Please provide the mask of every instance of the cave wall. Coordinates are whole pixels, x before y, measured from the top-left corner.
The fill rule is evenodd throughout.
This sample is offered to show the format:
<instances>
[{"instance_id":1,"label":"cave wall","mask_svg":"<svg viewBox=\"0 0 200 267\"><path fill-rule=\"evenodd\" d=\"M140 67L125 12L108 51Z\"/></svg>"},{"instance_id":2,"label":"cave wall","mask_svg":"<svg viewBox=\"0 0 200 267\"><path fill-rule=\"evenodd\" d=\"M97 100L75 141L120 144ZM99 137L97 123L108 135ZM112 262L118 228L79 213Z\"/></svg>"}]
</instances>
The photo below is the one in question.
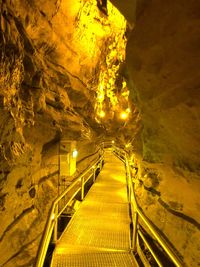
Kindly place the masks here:
<instances>
[{"instance_id":1,"label":"cave wall","mask_svg":"<svg viewBox=\"0 0 200 267\"><path fill-rule=\"evenodd\" d=\"M59 170L58 161L58 147L60 138L76 140L79 153L77 160L77 175L96 159L98 148L94 142L96 137L102 133L103 128L95 122L94 109L97 88L100 71L99 67L106 57L105 52L119 26L114 20L117 10L111 7L109 19L97 8L97 1L53 1L34 1L30 0L20 1L0 1L1 12L0 17L0 168L0 214L1 218L0 235L0 266L33 266L38 248L51 204L57 195Z\"/></svg>"},{"instance_id":2,"label":"cave wall","mask_svg":"<svg viewBox=\"0 0 200 267\"><path fill-rule=\"evenodd\" d=\"M164 234L179 252L187 266L198 266L200 262L200 248L199 244L200 216L199 207L200 189L200 126L199 122L200 116L200 49L200 18L199 14L200 6L200 1L167 1L153 0L146 3L139 1L139 9L136 13L136 22L127 44L127 55L126 60L132 82L131 93L132 99L141 113L142 132L137 141L137 148L133 151L137 160L139 171L136 181L136 191L139 204L147 215Z\"/></svg>"}]
</instances>

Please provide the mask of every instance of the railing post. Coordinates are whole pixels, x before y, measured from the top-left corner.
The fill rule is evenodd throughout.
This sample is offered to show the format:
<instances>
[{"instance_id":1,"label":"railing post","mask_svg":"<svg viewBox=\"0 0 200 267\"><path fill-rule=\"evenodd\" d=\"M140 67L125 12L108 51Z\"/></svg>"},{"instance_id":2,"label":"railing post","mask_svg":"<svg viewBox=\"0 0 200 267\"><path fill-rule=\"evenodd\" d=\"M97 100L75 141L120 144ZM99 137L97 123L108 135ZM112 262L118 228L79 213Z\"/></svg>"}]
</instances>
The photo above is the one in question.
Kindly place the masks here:
<instances>
[{"instance_id":1,"label":"railing post","mask_svg":"<svg viewBox=\"0 0 200 267\"><path fill-rule=\"evenodd\" d=\"M126 172L128 187L128 200L130 204L131 202L131 182L130 171L127 157L125 155L125 160Z\"/></svg>"},{"instance_id":2,"label":"railing post","mask_svg":"<svg viewBox=\"0 0 200 267\"><path fill-rule=\"evenodd\" d=\"M102 169L102 160L100 160L99 166L100 168L100 172Z\"/></svg>"},{"instance_id":3,"label":"railing post","mask_svg":"<svg viewBox=\"0 0 200 267\"><path fill-rule=\"evenodd\" d=\"M132 192L131 187L132 189L131 185L132 181L130 173L129 173L128 177L128 181L129 193L129 200L130 204L132 200L131 197L132 199Z\"/></svg>"},{"instance_id":4,"label":"railing post","mask_svg":"<svg viewBox=\"0 0 200 267\"><path fill-rule=\"evenodd\" d=\"M58 228L58 217L57 219L58 211L58 205L56 205L55 212L54 217L55 215L54 219L55 221L53 235L53 243L56 243L57 241L58 234L57 236Z\"/></svg>"},{"instance_id":5,"label":"railing post","mask_svg":"<svg viewBox=\"0 0 200 267\"><path fill-rule=\"evenodd\" d=\"M132 197L131 193L131 189L130 180L128 183L128 198L130 205L131 203L131 199L132 201L131 197Z\"/></svg>"},{"instance_id":6,"label":"railing post","mask_svg":"<svg viewBox=\"0 0 200 267\"><path fill-rule=\"evenodd\" d=\"M137 248L136 247L137 238L138 230L137 232L138 222L138 214L136 210L134 213L134 217L133 232L132 247L132 248L135 253Z\"/></svg>"},{"instance_id":7,"label":"railing post","mask_svg":"<svg viewBox=\"0 0 200 267\"><path fill-rule=\"evenodd\" d=\"M93 170L93 184L95 181L96 176L95 178L96 175L96 169L94 165Z\"/></svg>"},{"instance_id":8,"label":"railing post","mask_svg":"<svg viewBox=\"0 0 200 267\"><path fill-rule=\"evenodd\" d=\"M84 175L81 179L81 200L85 199L84 198Z\"/></svg>"}]
</instances>

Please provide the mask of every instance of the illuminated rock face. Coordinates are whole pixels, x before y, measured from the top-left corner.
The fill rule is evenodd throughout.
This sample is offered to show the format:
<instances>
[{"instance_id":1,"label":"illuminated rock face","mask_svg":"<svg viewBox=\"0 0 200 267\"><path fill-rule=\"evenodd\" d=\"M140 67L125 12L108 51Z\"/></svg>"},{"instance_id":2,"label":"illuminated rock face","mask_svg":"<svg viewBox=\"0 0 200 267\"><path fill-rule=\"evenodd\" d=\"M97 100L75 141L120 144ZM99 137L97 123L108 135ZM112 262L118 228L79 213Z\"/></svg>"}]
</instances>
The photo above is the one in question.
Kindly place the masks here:
<instances>
[{"instance_id":1,"label":"illuminated rock face","mask_svg":"<svg viewBox=\"0 0 200 267\"><path fill-rule=\"evenodd\" d=\"M103 128L96 123L95 116L96 89L99 81L100 66L106 59L106 52L112 36L120 30L116 17L122 17L116 9L109 6L109 18L99 11L96 1L42 1L17 1L2 1L1 6L0 43L1 50L0 73L0 172L0 214L1 218L0 237L0 266L33 266L38 247L52 200L57 196L58 176L58 142L61 137L78 141L78 171L80 172L96 157L94 153L97 149L93 143L97 135L102 133ZM86 157L85 161L81 160Z\"/></svg>"},{"instance_id":2,"label":"illuminated rock face","mask_svg":"<svg viewBox=\"0 0 200 267\"><path fill-rule=\"evenodd\" d=\"M144 1L138 1L137 20L127 45L127 62L132 82L131 95L141 113L141 120L143 127L138 148L135 152L138 156L138 162L140 169L137 186L138 201L147 215L164 233L184 258L188 266L196 266L200 264L200 248L199 244L200 234L200 211L199 207L200 191L200 126L199 122L200 116L200 91L199 87L200 81L200 37L200 18L199 14L200 6L199 1L168 1L152 0L145 4ZM123 10L126 17L125 6ZM118 1L113 1L116 5Z\"/></svg>"}]
</instances>

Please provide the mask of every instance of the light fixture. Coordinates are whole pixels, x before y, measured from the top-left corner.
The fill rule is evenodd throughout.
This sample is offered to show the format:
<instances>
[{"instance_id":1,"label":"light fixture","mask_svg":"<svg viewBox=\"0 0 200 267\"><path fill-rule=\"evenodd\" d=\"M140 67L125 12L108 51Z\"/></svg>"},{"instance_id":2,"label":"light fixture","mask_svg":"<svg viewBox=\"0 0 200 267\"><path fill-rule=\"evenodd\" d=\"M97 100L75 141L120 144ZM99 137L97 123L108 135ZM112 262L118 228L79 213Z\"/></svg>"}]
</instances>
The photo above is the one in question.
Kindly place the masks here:
<instances>
[{"instance_id":1,"label":"light fixture","mask_svg":"<svg viewBox=\"0 0 200 267\"><path fill-rule=\"evenodd\" d=\"M124 146L127 148L131 146L131 145L132 144L128 143Z\"/></svg>"},{"instance_id":2,"label":"light fixture","mask_svg":"<svg viewBox=\"0 0 200 267\"><path fill-rule=\"evenodd\" d=\"M102 110L101 110L98 115L100 115L98 116L102 118L105 117L105 112Z\"/></svg>"},{"instance_id":3,"label":"light fixture","mask_svg":"<svg viewBox=\"0 0 200 267\"><path fill-rule=\"evenodd\" d=\"M128 117L128 113L127 113L123 111L122 113L121 111L120 117L122 120L126 120Z\"/></svg>"},{"instance_id":4,"label":"light fixture","mask_svg":"<svg viewBox=\"0 0 200 267\"><path fill-rule=\"evenodd\" d=\"M75 150L73 150L72 155L73 158L76 158L78 156L78 152L75 148Z\"/></svg>"},{"instance_id":5,"label":"light fixture","mask_svg":"<svg viewBox=\"0 0 200 267\"><path fill-rule=\"evenodd\" d=\"M104 94L102 93L100 94L99 94L98 98L99 102L102 102L104 99Z\"/></svg>"}]
</instances>

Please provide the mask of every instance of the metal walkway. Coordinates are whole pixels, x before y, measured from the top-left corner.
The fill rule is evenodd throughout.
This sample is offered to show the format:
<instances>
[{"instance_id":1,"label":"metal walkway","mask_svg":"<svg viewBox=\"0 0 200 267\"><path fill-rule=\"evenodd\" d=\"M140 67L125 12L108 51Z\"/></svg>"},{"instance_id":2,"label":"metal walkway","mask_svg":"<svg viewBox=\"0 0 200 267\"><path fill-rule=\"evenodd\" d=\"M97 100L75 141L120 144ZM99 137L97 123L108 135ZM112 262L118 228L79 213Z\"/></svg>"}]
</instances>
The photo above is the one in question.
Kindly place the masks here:
<instances>
[{"instance_id":1,"label":"metal walkway","mask_svg":"<svg viewBox=\"0 0 200 267\"><path fill-rule=\"evenodd\" d=\"M105 164L103 169L99 175L96 181L89 191L86 197L73 217L57 244L53 254L51 267L108 267L131 267L136 266L134 257L130 252L130 227L129 208L127 194L127 187L124 164L110 152L106 150L105 155Z\"/></svg>"}]
</instances>

